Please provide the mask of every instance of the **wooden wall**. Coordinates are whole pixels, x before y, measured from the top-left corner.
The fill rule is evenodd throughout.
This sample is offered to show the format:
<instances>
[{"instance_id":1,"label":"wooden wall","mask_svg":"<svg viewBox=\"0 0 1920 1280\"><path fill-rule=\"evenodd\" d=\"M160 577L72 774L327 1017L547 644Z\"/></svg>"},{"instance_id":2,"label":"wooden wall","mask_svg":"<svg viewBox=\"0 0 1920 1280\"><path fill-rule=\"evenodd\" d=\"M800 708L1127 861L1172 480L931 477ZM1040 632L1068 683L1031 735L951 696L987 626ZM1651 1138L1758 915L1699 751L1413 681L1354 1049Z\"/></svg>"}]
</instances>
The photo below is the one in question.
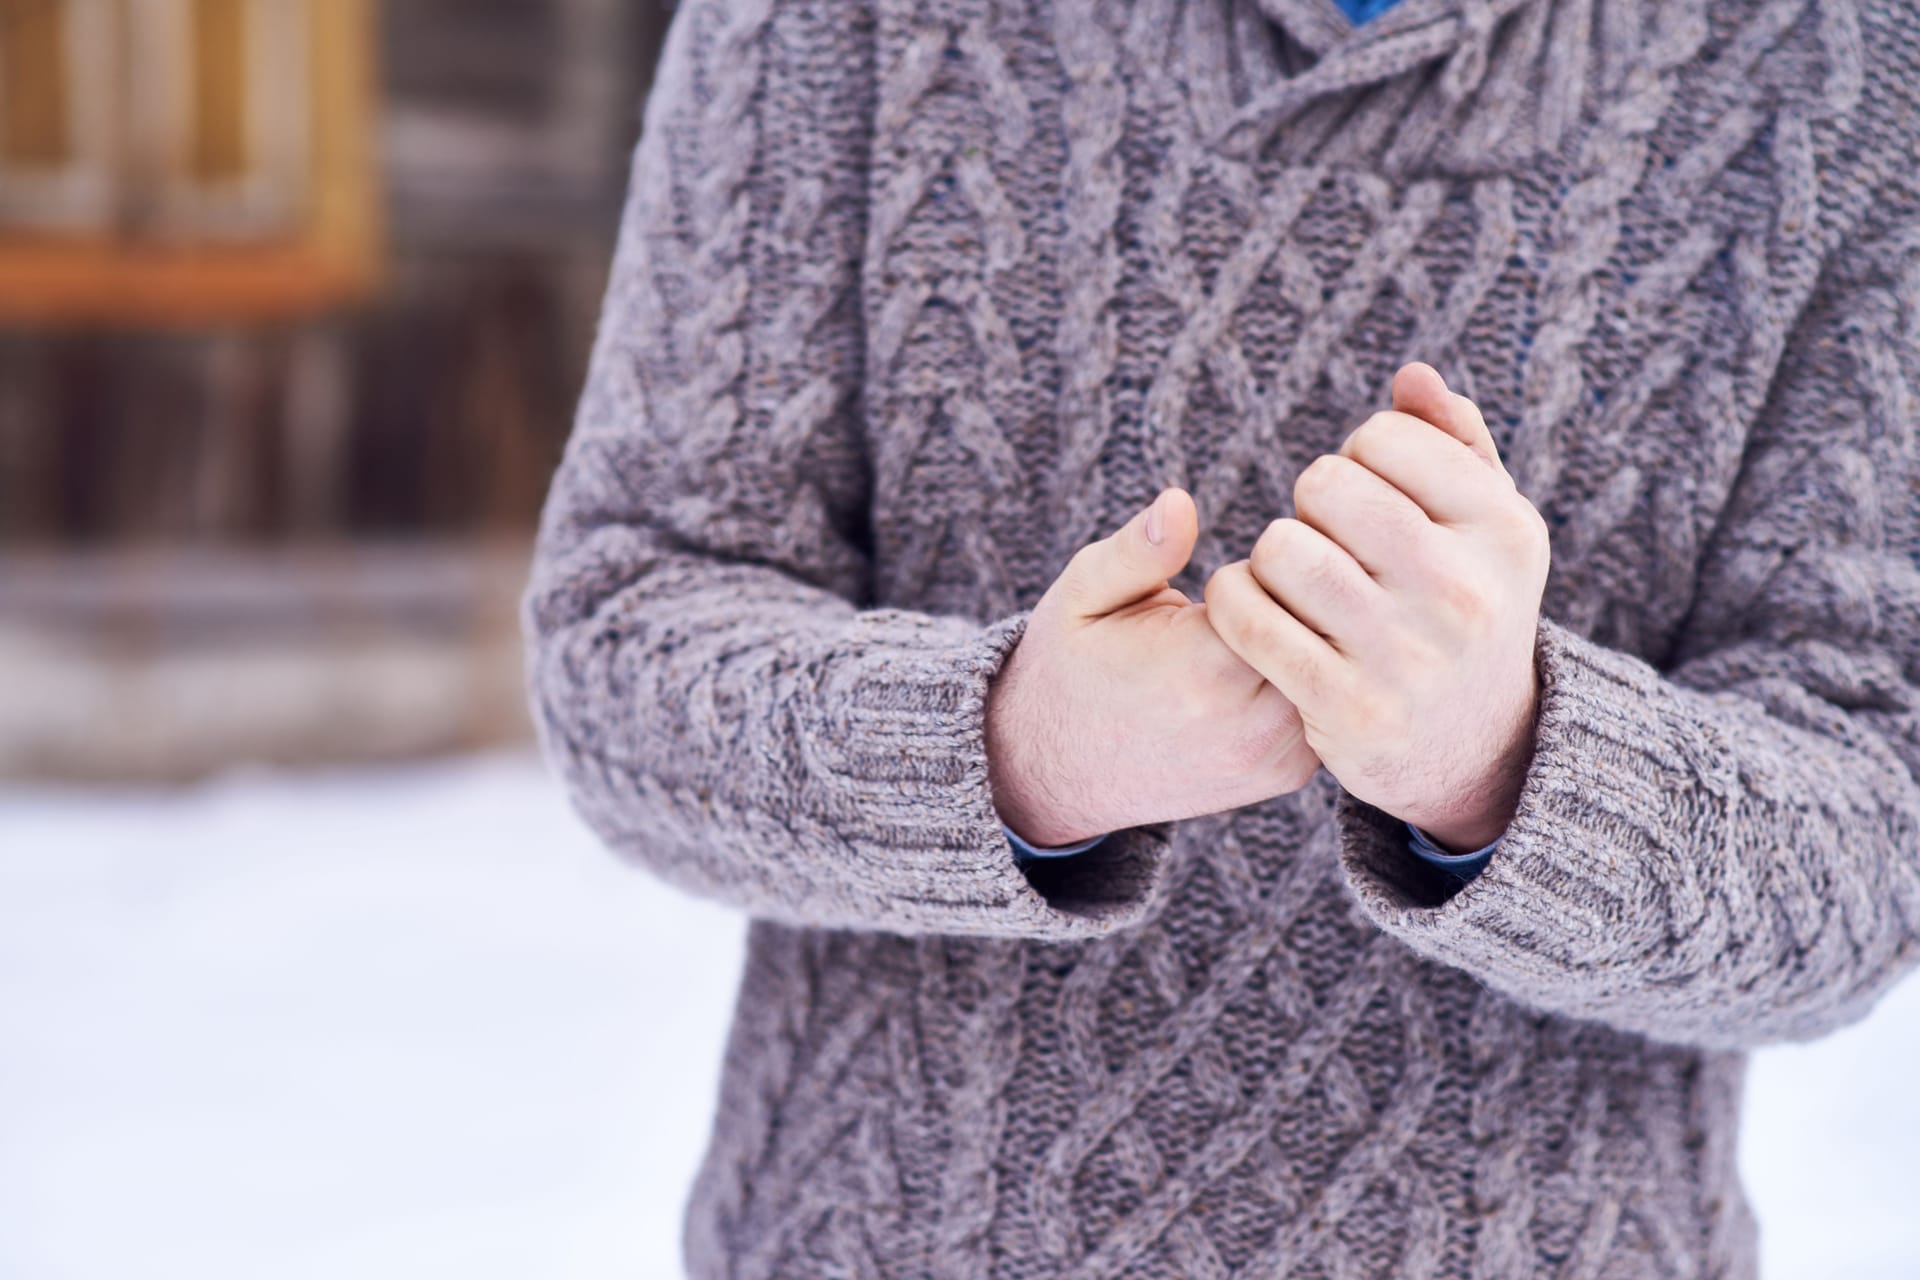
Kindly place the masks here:
<instances>
[{"instance_id":1,"label":"wooden wall","mask_svg":"<svg viewBox=\"0 0 1920 1280\"><path fill-rule=\"evenodd\" d=\"M515 613L533 522L570 424L600 303L641 108L669 10L656 0L381 0L379 139L386 239L380 292L362 305L260 323L0 325L0 778L190 780L243 761L364 763L526 740L527 728Z\"/></svg>"},{"instance_id":2,"label":"wooden wall","mask_svg":"<svg viewBox=\"0 0 1920 1280\"><path fill-rule=\"evenodd\" d=\"M527 529L568 426L591 335L642 100L668 12L660 0L387 0L380 8L380 148L386 197L388 269L379 295L368 304L295 319L250 324L143 327L144 321L0 327L0 549L220 542L243 545L392 536L461 537Z\"/></svg>"}]
</instances>

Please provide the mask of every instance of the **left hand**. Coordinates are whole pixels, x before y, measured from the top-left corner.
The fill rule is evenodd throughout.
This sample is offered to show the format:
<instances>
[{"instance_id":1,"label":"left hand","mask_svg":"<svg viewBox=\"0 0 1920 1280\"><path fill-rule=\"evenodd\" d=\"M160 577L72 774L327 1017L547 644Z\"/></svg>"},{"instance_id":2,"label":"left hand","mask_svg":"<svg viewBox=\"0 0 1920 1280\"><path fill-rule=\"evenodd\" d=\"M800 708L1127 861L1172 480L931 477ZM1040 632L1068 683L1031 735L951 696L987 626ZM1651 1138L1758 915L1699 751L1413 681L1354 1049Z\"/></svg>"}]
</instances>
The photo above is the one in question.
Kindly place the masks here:
<instances>
[{"instance_id":1,"label":"left hand","mask_svg":"<svg viewBox=\"0 0 1920 1280\"><path fill-rule=\"evenodd\" d=\"M1220 638L1298 707L1307 741L1339 783L1357 798L1418 826L1452 852L1474 851L1501 835L1511 820L1531 757L1538 691L1533 651L1549 561L1548 526L1508 474L1477 405L1450 390L1432 366L1414 362L1399 369L1392 386L1393 409L1372 415L1334 453L1317 458L1296 477L1296 517L1273 520L1247 558L1217 569L1204 588L1209 620Z\"/></svg>"}]
</instances>

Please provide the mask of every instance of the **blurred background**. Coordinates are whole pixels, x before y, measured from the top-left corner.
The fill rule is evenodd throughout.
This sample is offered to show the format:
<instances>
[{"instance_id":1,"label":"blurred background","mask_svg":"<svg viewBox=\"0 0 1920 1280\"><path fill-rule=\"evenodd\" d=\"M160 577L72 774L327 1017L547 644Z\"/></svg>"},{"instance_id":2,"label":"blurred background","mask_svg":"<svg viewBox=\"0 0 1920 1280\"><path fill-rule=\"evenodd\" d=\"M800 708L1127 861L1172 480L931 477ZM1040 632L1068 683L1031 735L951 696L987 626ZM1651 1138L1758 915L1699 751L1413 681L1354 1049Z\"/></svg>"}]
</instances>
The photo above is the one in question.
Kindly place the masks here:
<instances>
[{"instance_id":1,"label":"blurred background","mask_svg":"<svg viewBox=\"0 0 1920 1280\"><path fill-rule=\"evenodd\" d=\"M240 760L310 763L411 757L525 739L511 612L531 525L568 426L594 324L639 111L669 9L641 0L0 0L0 469L0 655L11 685L0 707L0 769L15 776L184 781Z\"/></svg>"},{"instance_id":2,"label":"blurred background","mask_svg":"<svg viewBox=\"0 0 1920 1280\"><path fill-rule=\"evenodd\" d=\"M0 0L0 1280L142 1277L676 1276L680 1203L705 1139L743 922L617 865L575 821L529 748L515 613L534 521L578 394L651 70L671 14L667 0ZM1920 993L1904 988L1867 1023L1819 1045L1760 1055L1743 1158L1765 1223L1770 1277L1920 1276L1918 1103L1904 1081L1920 1040Z\"/></svg>"}]
</instances>

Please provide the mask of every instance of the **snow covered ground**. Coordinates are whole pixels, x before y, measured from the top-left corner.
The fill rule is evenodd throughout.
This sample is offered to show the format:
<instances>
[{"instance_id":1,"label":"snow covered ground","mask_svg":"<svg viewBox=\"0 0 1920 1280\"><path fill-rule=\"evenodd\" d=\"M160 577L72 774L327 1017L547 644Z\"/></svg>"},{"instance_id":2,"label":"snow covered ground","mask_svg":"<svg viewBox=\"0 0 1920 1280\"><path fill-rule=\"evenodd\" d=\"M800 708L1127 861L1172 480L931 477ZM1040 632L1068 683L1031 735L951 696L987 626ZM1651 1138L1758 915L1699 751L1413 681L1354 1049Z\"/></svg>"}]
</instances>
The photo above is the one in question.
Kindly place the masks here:
<instances>
[{"instance_id":1,"label":"snow covered ground","mask_svg":"<svg viewBox=\"0 0 1920 1280\"><path fill-rule=\"evenodd\" d=\"M532 759L514 754L375 774L239 775L184 793L0 790L0 1276L8 1280L192 1280L647 1278L676 1276L679 1207L710 1122L713 1083L737 970L743 924L731 913L672 892L599 850ZM1920 982L1908 982L1866 1022L1815 1045L1770 1051L1756 1059L1743 1161L1765 1230L1768 1280L1914 1280L1920 1270L1920 1094Z\"/></svg>"}]
</instances>

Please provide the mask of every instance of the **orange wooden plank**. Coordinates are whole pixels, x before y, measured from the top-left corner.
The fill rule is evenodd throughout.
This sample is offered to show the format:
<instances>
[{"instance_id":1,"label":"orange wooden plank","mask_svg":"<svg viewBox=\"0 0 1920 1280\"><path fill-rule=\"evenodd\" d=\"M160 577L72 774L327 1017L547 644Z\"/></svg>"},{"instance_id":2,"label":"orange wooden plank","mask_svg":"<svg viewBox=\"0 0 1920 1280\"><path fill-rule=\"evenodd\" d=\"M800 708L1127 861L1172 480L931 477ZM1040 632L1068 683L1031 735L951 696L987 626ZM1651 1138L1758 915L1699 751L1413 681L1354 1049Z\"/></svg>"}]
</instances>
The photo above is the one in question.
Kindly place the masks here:
<instances>
[{"instance_id":1,"label":"orange wooden plank","mask_svg":"<svg viewBox=\"0 0 1920 1280\"><path fill-rule=\"evenodd\" d=\"M66 323L144 326L193 326L280 318L364 300L378 288L383 271L384 214L378 168L374 0L309 0L315 126L309 218L302 234L286 242L259 244L188 244L0 233L0 322L48 325Z\"/></svg>"}]
</instances>

